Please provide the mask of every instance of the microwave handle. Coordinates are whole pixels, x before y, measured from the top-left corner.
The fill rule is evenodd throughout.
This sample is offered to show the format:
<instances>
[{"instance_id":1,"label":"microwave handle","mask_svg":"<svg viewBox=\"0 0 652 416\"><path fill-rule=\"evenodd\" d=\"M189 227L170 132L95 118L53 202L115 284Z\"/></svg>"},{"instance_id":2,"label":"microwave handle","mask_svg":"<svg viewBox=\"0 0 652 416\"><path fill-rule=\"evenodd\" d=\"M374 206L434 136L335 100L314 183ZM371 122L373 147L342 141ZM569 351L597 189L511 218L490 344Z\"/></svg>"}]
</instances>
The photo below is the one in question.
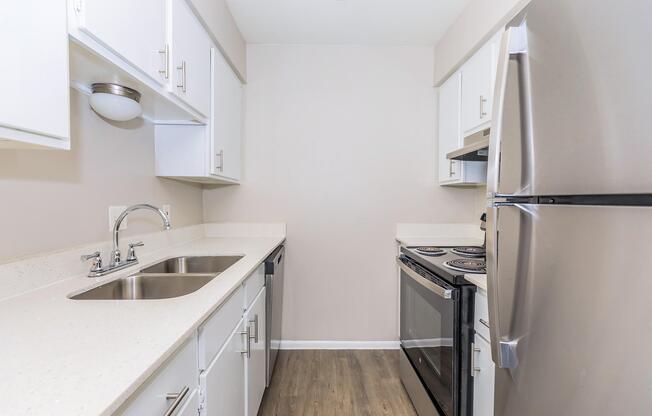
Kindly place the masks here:
<instances>
[{"instance_id":1,"label":"microwave handle","mask_svg":"<svg viewBox=\"0 0 652 416\"><path fill-rule=\"evenodd\" d=\"M452 299L453 290L447 289L432 282L419 274L415 271L410 268L404 263L399 259L397 259L400 269L404 272L411 278L418 283L430 291L445 299Z\"/></svg>"}]
</instances>

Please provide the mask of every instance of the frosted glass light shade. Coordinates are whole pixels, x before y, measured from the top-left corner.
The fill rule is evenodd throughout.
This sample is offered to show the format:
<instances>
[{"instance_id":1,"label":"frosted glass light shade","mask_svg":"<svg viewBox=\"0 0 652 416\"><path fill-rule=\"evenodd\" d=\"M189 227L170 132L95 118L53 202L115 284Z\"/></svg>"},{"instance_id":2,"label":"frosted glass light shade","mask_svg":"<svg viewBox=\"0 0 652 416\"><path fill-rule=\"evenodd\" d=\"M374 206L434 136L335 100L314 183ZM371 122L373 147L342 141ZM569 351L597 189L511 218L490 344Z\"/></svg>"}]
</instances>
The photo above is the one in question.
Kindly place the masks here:
<instances>
[{"instance_id":1,"label":"frosted glass light shade","mask_svg":"<svg viewBox=\"0 0 652 416\"><path fill-rule=\"evenodd\" d=\"M118 85L105 83L106 84L93 84L92 88L93 92L89 99L90 104L94 111L105 118L116 121L127 121L137 117L141 114L142 108L139 102L140 97L140 93L132 89Z\"/></svg>"}]
</instances>

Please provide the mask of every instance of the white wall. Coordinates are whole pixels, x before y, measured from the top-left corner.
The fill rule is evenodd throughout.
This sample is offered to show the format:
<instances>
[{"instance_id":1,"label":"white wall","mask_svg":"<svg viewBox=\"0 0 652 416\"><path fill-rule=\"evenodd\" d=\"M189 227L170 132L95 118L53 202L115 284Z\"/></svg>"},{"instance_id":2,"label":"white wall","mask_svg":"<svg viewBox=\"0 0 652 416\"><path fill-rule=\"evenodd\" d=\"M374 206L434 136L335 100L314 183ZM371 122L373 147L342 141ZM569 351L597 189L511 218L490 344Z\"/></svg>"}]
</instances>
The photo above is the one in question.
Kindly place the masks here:
<instances>
[{"instance_id":1,"label":"white wall","mask_svg":"<svg viewBox=\"0 0 652 416\"><path fill-rule=\"evenodd\" d=\"M246 43L236 24L225 0L190 0L191 4L196 11L198 16L201 16L204 24L209 32L222 50L227 59L241 79L245 82L247 77L246 68Z\"/></svg>"},{"instance_id":2,"label":"white wall","mask_svg":"<svg viewBox=\"0 0 652 416\"><path fill-rule=\"evenodd\" d=\"M68 152L43 150L0 150L0 188L1 202L0 231L0 263L11 259L110 239L107 208L111 205L123 205L146 202L158 205L168 203L172 205L173 228L202 222L202 192L200 187L154 177L154 127L140 119L113 125L102 119L91 110L86 97L71 90L71 124L72 150ZM134 213L129 219L129 227L124 236L161 229L160 219L149 213Z\"/></svg>"},{"instance_id":3,"label":"white wall","mask_svg":"<svg viewBox=\"0 0 652 416\"><path fill-rule=\"evenodd\" d=\"M394 239L396 223L476 222L477 190L444 189L435 183L436 161L436 98L432 83L432 47L276 46L250 45L248 49L248 84L246 88L247 105L244 148L244 177L241 186L215 188L204 191L204 217L206 221L288 222L285 311L283 337L289 340L395 340L397 336L397 283Z\"/></svg>"},{"instance_id":4,"label":"white wall","mask_svg":"<svg viewBox=\"0 0 652 416\"><path fill-rule=\"evenodd\" d=\"M455 71L459 65L465 61L484 43L515 16L528 4L531 0L471 0L455 23L451 26L435 48L434 84L438 86L449 77L451 73Z\"/></svg>"}]
</instances>

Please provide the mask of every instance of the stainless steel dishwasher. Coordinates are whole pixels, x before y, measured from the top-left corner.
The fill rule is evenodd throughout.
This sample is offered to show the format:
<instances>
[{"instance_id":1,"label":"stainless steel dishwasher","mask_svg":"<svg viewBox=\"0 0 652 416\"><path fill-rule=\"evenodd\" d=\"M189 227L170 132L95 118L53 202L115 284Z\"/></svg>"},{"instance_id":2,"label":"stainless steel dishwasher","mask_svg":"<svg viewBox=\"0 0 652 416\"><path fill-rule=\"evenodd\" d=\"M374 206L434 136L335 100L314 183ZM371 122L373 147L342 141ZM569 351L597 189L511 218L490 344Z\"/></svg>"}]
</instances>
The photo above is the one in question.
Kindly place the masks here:
<instances>
[{"instance_id":1,"label":"stainless steel dishwasher","mask_svg":"<svg viewBox=\"0 0 652 416\"><path fill-rule=\"evenodd\" d=\"M271 380L280 346L281 337L283 297L284 275L284 246L280 246L266 259L265 263L266 309L266 386L270 385Z\"/></svg>"}]
</instances>

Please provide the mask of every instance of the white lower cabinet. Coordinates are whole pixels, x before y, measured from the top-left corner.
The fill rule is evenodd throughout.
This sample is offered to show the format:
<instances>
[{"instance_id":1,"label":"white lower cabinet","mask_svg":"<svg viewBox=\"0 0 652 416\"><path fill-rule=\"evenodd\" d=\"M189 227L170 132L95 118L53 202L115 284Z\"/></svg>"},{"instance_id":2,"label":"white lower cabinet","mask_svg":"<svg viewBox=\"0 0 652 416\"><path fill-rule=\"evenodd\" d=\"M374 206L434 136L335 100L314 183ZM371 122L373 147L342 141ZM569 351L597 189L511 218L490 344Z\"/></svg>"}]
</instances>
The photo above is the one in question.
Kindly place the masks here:
<instances>
[{"instance_id":1,"label":"white lower cabinet","mask_svg":"<svg viewBox=\"0 0 652 416\"><path fill-rule=\"evenodd\" d=\"M243 283L234 293L199 329L200 407L200 414L207 416L256 416L266 387L266 331L265 322L266 300L264 282L264 265L260 265ZM227 339L224 331L226 327L231 328Z\"/></svg>"},{"instance_id":2,"label":"white lower cabinet","mask_svg":"<svg viewBox=\"0 0 652 416\"><path fill-rule=\"evenodd\" d=\"M249 354L246 364L247 403L246 412L246 416L256 416L266 387L266 343L265 310L266 288L264 287L260 291L256 299L246 313L246 321L248 325L250 335Z\"/></svg>"},{"instance_id":3,"label":"white lower cabinet","mask_svg":"<svg viewBox=\"0 0 652 416\"><path fill-rule=\"evenodd\" d=\"M495 368L491 354L491 347L489 342L490 336L489 332L488 303L487 294L484 290L480 289L476 292L475 299L475 314L474 325L476 333L474 339L472 354L474 385L473 412L474 416L494 416L494 400Z\"/></svg>"},{"instance_id":4,"label":"white lower cabinet","mask_svg":"<svg viewBox=\"0 0 652 416\"><path fill-rule=\"evenodd\" d=\"M490 343L481 336L476 334L474 340L473 352L474 356L473 362L474 364L474 387L473 410L474 416L494 416L494 384L495 368L492 360Z\"/></svg>"},{"instance_id":5,"label":"white lower cabinet","mask_svg":"<svg viewBox=\"0 0 652 416\"><path fill-rule=\"evenodd\" d=\"M256 416L266 387L266 289L264 285L264 264L261 264L198 329L198 336L193 335L115 414L130 416L159 416L167 414L178 416L213 416Z\"/></svg>"},{"instance_id":6,"label":"white lower cabinet","mask_svg":"<svg viewBox=\"0 0 652 416\"><path fill-rule=\"evenodd\" d=\"M140 389L116 414L130 416L159 416L173 410L178 415L187 415L196 414L198 406L197 365L197 338L193 337L185 343Z\"/></svg>"},{"instance_id":7,"label":"white lower cabinet","mask_svg":"<svg viewBox=\"0 0 652 416\"><path fill-rule=\"evenodd\" d=\"M201 372L200 379L202 398L202 403L200 407L200 414L212 416L232 416L245 415L246 386L245 379L246 341L246 333L243 319L240 319L225 345L205 371Z\"/></svg>"}]
</instances>

